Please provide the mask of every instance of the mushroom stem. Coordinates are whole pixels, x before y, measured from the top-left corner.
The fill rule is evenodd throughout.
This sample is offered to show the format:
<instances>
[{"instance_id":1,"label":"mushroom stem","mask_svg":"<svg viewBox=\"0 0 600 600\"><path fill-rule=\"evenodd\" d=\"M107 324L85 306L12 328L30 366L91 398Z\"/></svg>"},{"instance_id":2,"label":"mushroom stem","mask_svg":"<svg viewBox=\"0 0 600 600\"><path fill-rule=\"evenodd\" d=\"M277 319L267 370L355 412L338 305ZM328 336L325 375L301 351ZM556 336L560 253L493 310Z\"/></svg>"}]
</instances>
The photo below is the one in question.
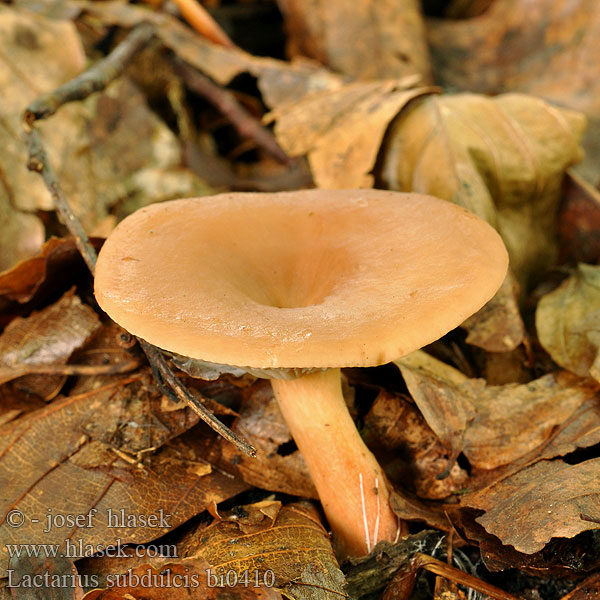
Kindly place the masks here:
<instances>
[{"instance_id":1,"label":"mushroom stem","mask_svg":"<svg viewBox=\"0 0 600 600\"><path fill-rule=\"evenodd\" d=\"M398 534L399 523L390 506L386 477L373 455L364 444L349 413L342 394L340 369L329 369L291 380L272 380L272 385L282 413L294 439L307 465L333 533L338 553L342 556L362 556L370 552L377 542L382 540L395 541Z\"/></svg>"}]
</instances>

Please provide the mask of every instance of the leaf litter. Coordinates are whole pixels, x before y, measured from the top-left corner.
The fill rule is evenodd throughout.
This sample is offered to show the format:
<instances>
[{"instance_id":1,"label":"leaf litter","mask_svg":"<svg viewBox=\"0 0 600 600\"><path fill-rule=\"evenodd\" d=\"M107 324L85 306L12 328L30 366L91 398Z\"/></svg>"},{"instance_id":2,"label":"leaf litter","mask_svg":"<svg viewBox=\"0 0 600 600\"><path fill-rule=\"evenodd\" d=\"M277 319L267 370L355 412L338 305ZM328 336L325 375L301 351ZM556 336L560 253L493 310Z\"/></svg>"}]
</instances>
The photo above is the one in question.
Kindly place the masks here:
<instances>
[{"instance_id":1,"label":"leaf litter","mask_svg":"<svg viewBox=\"0 0 600 600\"><path fill-rule=\"evenodd\" d=\"M508 17L513 0L497 0L479 21L431 23L429 38L438 82L455 80L466 91L528 91L543 96L454 94L416 84L427 80L428 59L419 51L413 59L422 65L369 81L373 61L336 54L334 25L325 13L305 31L290 32L296 58L290 63L208 43L171 15L122 2L63 2L61 22L20 9L2 9L5 48L14 72L18 45L31 54L25 64L36 64L35 52L48 55L46 43L60 51L61 34L76 49L65 64L46 62L39 73L56 75L39 89L51 89L83 68L80 37L95 28L97 39L111 26L129 27L149 18L164 46L224 86L245 72L254 76L279 142L290 154L307 158L317 187L379 186L431 193L469 208L499 229L509 250L513 272L495 298L457 331L427 350L456 363L462 371L422 352L396 361L402 376L374 370L378 393L359 387L353 413L394 485L393 506L399 515L449 532L457 525L468 539L477 543L489 568L517 566L541 572L585 567L550 554L567 554L598 527L598 406L594 228L598 194L571 176L562 188L565 171L580 160L585 117L547 101L567 99L562 105L587 112L594 128L597 116L589 91L566 85L558 66L525 74L516 60L508 71L496 52L474 53L459 69L456 46L440 62L440 40L462 30L485 48L512 40L481 36L494 25L531 49L533 41ZM143 367L129 374L45 377L41 389L30 376L14 379L25 367L110 366L141 358L119 328L96 316L88 289L69 277L75 251L69 242L50 240L39 255L0 276L3 361L14 370L0 386L0 426L4 447L0 455L3 514L16 507L31 515L44 504L63 514L125 506L133 513L173 512L168 529L124 527L113 531L100 518L90 530L42 532L31 523L19 531L0 524L1 543L64 543L68 540L96 543L151 543L207 509L215 521L206 527L206 518L173 534L179 549L188 548L186 558L168 564L174 573L186 574L192 561L205 598L220 597L208 584L206 568L231 562L224 549L239 551L235 569L254 567L262 551L279 576L277 589L230 589L234 598L343 597L344 584L327 535L313 510L271 499L226 512L216 504L250 489L314 498L314 490L266 385L248 380L211 407L234 420L234 429L255 441L262 453L255 462L210 435L189 410L174 406L157 391ZM176 140L156 113L147 113L144 96L125 76L94 99L67 107L43 127L61 179L88 229L112 212L111 220L147 202L206 188L182 169ZM27 197L19 178L13 187L16 201L2 209L5 268L38 249L49 219L39 217L53 208L36 178ZM578 44L588 58L597 12L585 23L586 0L579 1L565 30L585 32L579 42L562 40L552 48L552 65L563 65ZM167 563L106 565L97 557L76 563L81 573L160 573ZM132 587L88 591L88 598L136 597L178 598L180 590ZM19 74L24 91L6 94L17 103L5 117L17 132L20 112L36 94ZM93 173L80 165L74 139L89 142L96 162ZM570 260L568 278L552 292L547 270ZM133 151L126 138L132 129L157 142ZM25 162L14 134L8 143L14 165ZM25 31L38 31L42 22L48 35L37 48ZM554 33L559 1L544 0ZM357 64L338 74L325 68L349 58ZM102 186L101 198L86 197L92 178ZM285 536L283 525L293 522L300 536ZM181 181L157 190L165 174ZM530 319L538 299L535 329ZM475 61L489 62L473 71ZM573 79L577 69L563 69ZM305 60L303 53L326 64ZM77 19L79 34L68 20ZM70 181L73 172L87 175Z\"/></svg>"}]
</instances>

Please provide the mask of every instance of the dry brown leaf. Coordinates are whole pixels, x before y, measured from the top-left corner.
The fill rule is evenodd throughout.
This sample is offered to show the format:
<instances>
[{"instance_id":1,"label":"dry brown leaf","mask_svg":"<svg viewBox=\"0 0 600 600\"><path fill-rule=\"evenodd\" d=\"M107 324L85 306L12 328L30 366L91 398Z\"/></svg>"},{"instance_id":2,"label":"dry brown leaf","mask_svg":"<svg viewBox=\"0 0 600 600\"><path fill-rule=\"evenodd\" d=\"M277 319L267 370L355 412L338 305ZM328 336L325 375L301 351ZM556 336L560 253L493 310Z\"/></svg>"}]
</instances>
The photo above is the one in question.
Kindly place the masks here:
<instances>
[{"instance_id":1,"label":"dry brown leaf","mask_svg":"<svg viewBox=\"0 0 600 600\"><path fill-rule=\"evenodd\" d=\"M579 379L565 372L549 374L526 384L508 384L500 386L486 386L484 380L473 380L429 357L421 361L422 353L395 362L401 370L410 392L429 425L451 452L452 459L462 451L474 467L490 470L512 462L526 455L550 440L555 428L572 415L588 399L594 396L597 391L592 387L584 385Z\"/></svg>"},{"instance_id":2,"label":"dry brown leaf","mask_svg":"<svg viewBox=\"0 0 600 600\"><path fill-rule=\"evenodd\" d=\"M517 299L519 295L518 287L513 274L509 272L500 289L486 305L460 326L468 331L466 342L484 349L490 353L505 353L515 349L523 342L525 335L525 328L521 318Z\"/></svg>"},{"instance_id":3,"label":"dry brown leaf","mask_svg":"<svg viewBox=\"0 0 600 600\"><path fill-rule=\"evenodd\" d=\"M29 414L0 429L0 547L10 544L39 543L65 545L67 537L72 543L92 544L141 543L154 539L200 512L213 502L219 502L246 489L244 482L217 472L199 477L195 464L174 460L173 451L166 448L155 454L149 452L192 426L199 419L190 409L165 413L160 410L161 397L147 385L148 375L138 374L84 394L56 400L46 408ZM171 515L166 522L141 527L139 521L109 528L109 509L135 515ZM72 523L45 532L48 514L87 515L93 508L97 511L89 528ZM6 520L11 511L18 511L26 519L21 527L10 527ZM3 551L0 555L0 576L5 574L8 557Z\"/></svg>"},{"instance_id":4,"label":"dry brown leaf","mask_svg":"<svg viewBox=\"0 0 600 600\"><path fill-rule=\"evenodd\" d=\"M475 409L472 404L470 395L462 390L467 385L476 386L476 392L485 386L481 380L470 381L464 374L421 351L417 351L394 362L400 369L409 391L427 423L450 453L450 461L454 461L462 450L464 431L475 415Z\"/></svg>"},{"instance_id":5,"label":"dry brown leaf","mask_svg":"<svg viewBox=\"0 0 600 600\"><path fill-rule=\"evenodd\" d=\"M20 600L71 600L81 600L83 596L83 590L79 581L77 570L72 559L67 557L44 557L43 553L40 557L26 555L12 558L10 562L10 573L7 587L11 588L11 594Z\"/></svg>"},{"instance_id":6,"label":"dry brown leaf","mask_svg":"<svg viewBox=\"0 0 600 600\"><path fill-rule=\"evenodd\" d=\"M224 85L241 73L248 72L258 78L258 83L266 104L272 107L298 98L318 90L336 88L342 86L343 78L307 60L300 60L288 63L270 58L253 56L237 48L228 48L210 43L175 18L163 13L156 13L141 7L116 1L99 2L77 2L78 7L106 24L116 24L126 27L131 27L143 21L149 21L157 25L157 34L164 44L184 60L208 75L217 82Z\"/></svg>"},{"instance_id":7,"label":"dry brown leaf","mask_svg":"<svg viewBox=\"0 0 600 600\"><path fill-rule=\"evenodd\" d=\"M600 266L587 265L582 263L572 275L555 290L542 297L536 311L536 327L540 342L556 363L581 376L591 376L600 382Z\"/></svg>"},{"instance_id":8,"label":"dry brown leaf","mask_svg":"<svg viewBox=\"0 0 600 600\"><path fill-rule=\"evenodd\" d=\"M189 600L190 596L209 600L282 600L281 594L272 588L254 587L253 574L249 575L249 585L240 584L233 586L216 587L209 579L206 567L191 566L171 562L155 567L149 564L143 564L134 568L130 566L119 569L112 568L106 575L110 587L89 591L81 600ZM92 573L87 576L89 581L98 574Z\"/></svg>"},{"instance_id":9,"label":"dry brown leaf","mask_svg":"<svg viewBox=\"0 0 600 600\"><path fill-rule=\"evenodd\" d=\"M275 587L281 591L285 597L294 600L333 600L347 597L344 591L344 577L338 566L327 533L321 524L316 510L309 503L298 503L285 506L278 510L280 503L275 503L276 511L265 510L271 503L260 503L256 505L246 506L192 535L183 544L183 555L188 559L200 560L209 564L213 572L217 574L232 571L242 574L246 571L252 572L256 570L263 575L271 571L275 578Z\"/></svg>"},{"instance_id":10,"label":"dry brown leaf","mask_svg":"<svg viewBox=\"0 0 600 600\"><path fill-rule=\"evenodd\" d=\"M428 97L413 103L396 119L389 132L382 167L382 178L390 189L428 193L461 205L486 220L499 231L508 249L511 267L524 291L528 291L530 283L555 261L557 253L556 240L556 219L563 175L566 168L581 158L579 143L585 124L585 118L578 113L555 107L531 96L509 94L491 98L473 94Z\"/></svg>"},{"instance_id":11,"label":"dry brown leaf","mask_svg":"<svg viewBox=\"0 0 600 600\"><path fill-rule=\"evenodd\" d=\"M189 194L202 187L190 173L180 171L181 152L176 138L146 105L144 98L127 79L122 78L112 83L104 93L94 95L82 103L68 104L40 127L50 160L71 206L89 232L106 214L108 207L129 196L144 191L144 203ZM43 241L44 229L34 212L40 210L54 210L53 202L40 177L26 170L26 149L22 139L21 115L27 104L43 93L50 92L85 69L85 55L74 24L67 21L57 21L24 10L0 6L0 86L3 91L3 102L0 111L3 126L0 130L0 143L3 148L0 163L3 184L0 188L0 207L2 238L0 269L6 269L20 259L37 252ZM174 167L178 170L177 186L169 190L144 187L144 180L155 172L163 173Z\"/></svg>"},{"instance_id":12,"label":"dry brown leaf","mask_svg":"<svg viewBox=\"0 0 600 600\"><path fill-rule=\"evenodd\" d=\"M563 422L548 444L542 450L538 458L553 458L559 456L564 456L580 448L585 448L600 443L600 406L599 395L597 389L595 394L590 396L578 409Z\"/></svg>"},{"instance_id":13,"label":"dry brown leaf","mask_svg":"<svg viewBox=\"0 0 600 600\"><path fill-rule=\"evenodd\" d=\"M435 21L430 23L428 29L436 79L440 84L454 89L492 94L510 91L526 92L587 114L590 118L590 126L583 141L587 159L577 169L594 183L598 180L598 159L600 151L600 81L597 76L598 58L600 51L600 5L594 0L494 0L489 10L476 19Z\"/></svg>"},{"instance_id":14,"label":"dry brown leaf","mask_svg":"<svg viewBox=\"0 0 600 600\"><path fill-rule=\"evenodd\" d=\"M429 62L429 53L425 39L425 29L419 2L415 0L405 0L401 2L357 2L349 3L342 0L318 1L279 0L278 3L284 16L288 45L288 54L292 56L301 55L313 58L335 71L360 79L384 79L401 78L408 75L419 74L423 84L431 83L431 68Z\"/></svg>"},{"instance_id":15,"label":"dry brown leaf","mask_svg":"<svg viewBox=\"0 0 600 600\"><path fill-rule=\"evenodd\" d=\"M467 495L462 501L464 505L483 510L485 514L476 519L489 533L498 537L504 544L513 546L518 551L529 555L539 551L553 538L570 538L584 531L597 528L600 521L600 459L592 459L576 465L569 465L559 460L538 462L514 475L476 493ZM599 521L593 522L582 518L582 514Z\"/></svg>"},{"instance_id":16,"label":"dry brown leaf","mask_svg":"<svg viewBox=\"0 0 600 600\"><path fill-rule=\"evenodd\" d=\"M237 472L250 485L264 489L314 499L318 496L300 452L295 447L288 429L284 421L268 381L259 381L245 392L245 400L233 429L246 439L251 439L258 452L256 459L248 457L224 440L220 443L223 465L228 471Z\"/></svg>"},{"instance_id":17,"label":"dry brown leaf","mask_svg":"<svg viewBox=\"0 0 600 600\"><path fill-rule=\"evenodd\" d=\"M37 255L19 263L10 270L0 273L0 302L6 304L11 301L23 304L30 302L39 293L40 297L45 296L55 295L57 290L71 287L77 276L83 273L88 274L88 270L81 258L80 254L71 238L51 238L43 246ZM99 240L93 238L91 241L95 248L99 249ZM39 303L44 302L41 297Z\"/></svg>"},{"instance_id":18,"label":"dry brown leaf","mask_svg":"<svg viewBox=\"0 0 600 600\"><path fill-rule=\"evenodd\" d=\"M371 174L386 130L390 122L410 100L431 92L431 88L420 88L407 90L403 80L388 80L376 82L355 82L338 89L327 90L307 95L300 101L295 100L277 107L268 117L276 122L275 130L279 143L290 156L307 155L317 187L335 189L373 187L374 180Z\"/></svg>"},{"instance_id":19,"label":"dry brown leaf","mask_svg":"<svg viewBox=\"0 0 600 600\"><path fill-rule=\"evenodd\" d=\"M74 25L65 21L52 21L0 5L0 89L4 90L0 111L0 143L3 150L0 156L0 220L0 270L7 269L15 263L35 253L44 241L44 228L40 219L29 212L32 204L48 209L48 196L40 179L27 171L20 116L25 104L38 94L49 91L80 72L84 68L85 58ZM53 57L54 61L49 61L47 57Z\"/></svg>"},{"instance_id":20,"label":"dry brown leaf","mask_svg":"<svg viewBox=\"0 0 600 600\"><path fill-rule=\"evenodd\" d=\"M468 477L466 472L457 464L449 463L448 453L415 406L393 393L381 391L364 419L361 435L369 447L373 449L391 482L412 490L420 497L430 499L443 499L464 488Z\"/></svg>"},{"instance_id":21,"label":"dry brown leaf","mask_svg":"<svg viewBox=\"0 0 600 600\"><path fill-rule=\"evenodd\" d=\"M568 260L574 263L581 262L594 264L600 262L600 191L572 172L568 172L564 182L563 191L563 200L558 221L560 254L559 258L561 263Z\"/></svg>"},{"instance_id":22,"label":"dry brown leaf","mask_svg":"<svg viewBox=\"0 0 600 600\"><path fill-rule=\"evenodd\" d=\"M11 321L0 336L0 384L25 375L29 376L19 382L19 387L45 398L52 398L59 390L65 377L59 376L28 375L36 366L66 364L74 351L81 347L100 327L99 317L89 306L82 304L80 298L71 290L55 303L26 318L17 318Z\"/></svg>"}]
</instances>

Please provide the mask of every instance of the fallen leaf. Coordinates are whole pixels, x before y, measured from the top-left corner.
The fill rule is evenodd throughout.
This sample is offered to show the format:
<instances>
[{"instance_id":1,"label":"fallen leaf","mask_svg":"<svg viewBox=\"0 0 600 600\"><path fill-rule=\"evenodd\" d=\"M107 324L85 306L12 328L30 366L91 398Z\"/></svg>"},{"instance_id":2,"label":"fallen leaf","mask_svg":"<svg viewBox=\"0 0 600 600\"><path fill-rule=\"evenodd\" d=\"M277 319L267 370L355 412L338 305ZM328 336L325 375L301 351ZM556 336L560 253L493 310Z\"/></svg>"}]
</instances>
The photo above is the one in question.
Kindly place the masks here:
<instances>
[{"instance_id":1,"label":"fallen leaf","mask_svg":"<svg viewBox=\"0 0 600 600\"><path fill-rule=\"evenodd\" d=\"M264 489L314 499L319 498L307 468L301 455L294 443L273 394L269 381L259 381L245 392L243 404L239 416L233 427L235 431L246 439L250 439L258 451L257 458L250 458L240 452L231 444L224 440L220 443L223 467L241 476L246 483Z\"/></svg>"},{"instance_id":2,"label":"fallen leaf","mask_svg":"<svg viewBox=\"0 0 600 600\"><path fill-rule=\"evenodd\" d=\"M429 357L423 360L422 353L395 362L400 368L408 388L427 422L440 439L451 451L452 461L462 451L473 467L490 470L514 461L539 447L549 440L555 429L569 417L588 399L596 395L595 387L583 385L579 379L565 372L552 373L525 384L508 384L500 386L489 386L482 380L473 380Z\"/></svg>"},{"instance_id":3,"label":"fallen leaf","mask_svg":"<svg viewBox=\"0 0 600 600\"><path fill-rule=\"evenodd\" d=\"M574 112L553 106L537 98L525 95L507 94L492 98L472 94L432 96L410 103L391 126L383 152L381 176L388 189L427 193L459 204L490 223L501 234L509 252L511 268L524 292L528 291L532 282L554 262L557 254L556 237L556 220L564 170L582 157L579 145L585 122L584 116Z\"/></svg>"},{"instance_id":4,"label":"fallen leaf","mask_svg":"<svg viewBox=\"0 0 600 600\"><path fill-rule=\"evenodd\" d=\"M72 290L64 295L60 300L41 311L26 318L17 318L11 321L0 336L0 385L15 378L27 377L19 381L19 388L25 389L46 399L50 399L59 392L65 376L28 375L41 365L65 365L74 351L81 347L100 327L100 322L96 313L88 306L83 304L78 296Z\"/></svg>"},{"instance_id":5,"label":"fallen leaf","mask_svg":"<svg viewBox=\"0 0 600 600\"><path fill-rule=\"evenodd\" d=\"M422 84L431 83L431 72L423 19L419 2L415 0L406 0L401 3L380 2L373 4L369 2L355 2L351 4L338 0L304 2L296 0L279 0L279 5L284 17L287 39L288 54L292 56L301 55L311 57L335 71L346 74L358 79L386 79L401 78L408 75L418 74ZM347 40L354 40L350 45Z\"/></svg>"},{"instance_id":6,"label":"fallen leaf","mask_svg":"<svg viewBox=\"0 0 600 600\"><path fill-rule=\"evenodd\" d=\"M525 328L520 313L518 303L518 287L513 274L509 272L500 289L486 305L460 326L468 331L466 342L481 348L490 353L505 353L516 349L523 341L525 337Z\"/></svg>"},{"instance_id":7,"label":"fallen leaf","mask_svg":"<svg viewBox=\"0 0 600 600\"><path fill-rule=\"evenodd\" d=\"M463 509L458 513L454 515L454 523L469 541L478 545L482 560L488 570L492 572L504 571L508 569L518 569L525 573L546 579L550 577L554 579L572 577L574 572L584 572L597 569L598 565L597 554L594 549L597 544L594 531L584 532L570 539L560 538L552 540L543 550L530 554L517 551L513 546L502 544L498 537L490 534L475 520L481 511L473 509Z\"/></svg>"},{"instance_id":8,"label":"fallen leaf","mask_svg":"<svg viewBox=\"0 0 600 600\"><path fill-rule=\"evenodd\" d=\"M268 119L275 121L275 131L278 141L290 156L307 155L317 187L335 189L373 187L374 179L371 173L378 155L383 138L390 122L410 100L431 93L431 88L406 89L405 82L400 79L374 82L354 82L337 89L332 89L307 95L302 99L279 105L268 115Z\"/></svg>"},{"instance_id":9,"label":"fallen leaf","mask_svg":"<svg viewBox=\"0 0 600 600\"><path fill-rule=\"evenodd\" d=\"M430 499L444 499L465 486L468 475L458 464L449 463L448 452L426 423L422 415L415 406L395 394L385 391L380 391L364 419L361 435L369 447L373 449L379 461L392 483L415 491L418 497Z\"/></svg>"},{"instance_id":10,"label":"fallen leaf","mask_svg":"<svg viewBox=\"0 0 600 600\"><path fill-rule=\"evenodd\" d=\"M317 599L321 600L345 598L344 577L337 564L329 538L319 519L318 512L307 502L284 506L274 514L265 513L261 505L257 516L256 507L246 506L202 529L196 534L192 533L182 544L183 554L187 559L201 560L208 563L215 574L233 572L240 573L257 571L262 578L273 573L275 588L281 591L284 596L293 600Z\"/></svg>"},{"instance_id":11,"label":"fallen leaf","mask_svg":"<svg viewBox=\"0 0 600 600\"><path fill-rule=\"evenodd\" d=\"M559 258L560 262L570 261L574 263L581 262L594 264L600 262L600 192L574 173L568 171L563 186L563 201L558 220L558 227L560 254Z\"/></svg>"},{"instance_id":12,"label":"fallen leaf","mask_svg":"<svg viewBox=\"0 0 600 600\"><path fill-rule=\"evenodd\" d=\"M540 342L556 363L581 376L591 376L600 382L600 266L587 265L582 263L572 275L555 290L546 295L539 301L536 313L536 327Z\"/></svg>"},{"instance_id":13,"label":"fallen leaf","mask_svg":"<svg viewBox=\"0 0 600 600\"><path fill-rule=\"evenodd\" d=\"M436 81L452 89L494 94L511 91L526 92L563 106L583 112L590 117L590 126L583 141L587 159L576 169L595 183L598 178L597 164L600 153L600 83L597 77L597 58L600 51L600 10L596 0L495 0L489 9L476 19L430 21L428 31Z\"/></svg>"},{"instance_id":14,"label":"fallen leaf","mask_svg":"<svg viewBox=\"0 0 600 600\"><path fill-rule=\"evenodd\" d=\"M184 176L180 170L181 151L174 135L147 106L142 95L125 77L111 83L102 93L93 95L83 102L67 104L48 121L39 126L50 160L72 209L89 232L106 216L109 207L137 192L144 191L144 203L191 194L201 186L193 175ZM35 212L54 210L54 204L39 175L28 172L26 168L26 149L22 139L21 115L28 102L56 88L84 70L86 58L74 23L56 20L13 7L0 7L0 61L4 66L0 83L4 93L0 116L4 125L0 133L0 143L3 148L0 164L3 184L0 188L0 212L7 235L2 237L0 269L6 269L20 259L35 253L43 243L44 229ZM167 171L172 168L177 169L179 183L165 197L165 190L145 187L139 172ZM23 230L16 238L17 227ZM144 144L137 143L140 138L146 140Z\"/></svg>"},{"instance_id":15,"label":"fallen leaf","mask_svg":"<svg viewBox=\"0 0 600 600\"><path fill-rule=\"evenodd\" d=\"M22 139L22 128L20 117L25 103L36 95L51 90L77 74L84 68L85 58L74 25L67 21L52 21L5 6L0 6L0 87L3 91L3 100L0 109L0 119L3 125L0 131L0 143L3 149L0 159L0 225L2 232L0 247L0 270L5 270L17 262L34 254L44 241L44 228L40 219L31 210L32 199L37 199L37 208L51 208L48 194L39 178L27 171L25 148ZM51 62L44 57L54 57Z\"/></svg>"},{"instance_id":16,"label":"fallen leaf","mask_svg":"<svg viewBox=\"0 0 600 600\"><path fill-rule=\"evenodd\" d=\"M584 531L597 528L600 521L600 496L597 488L600 477L600 459L592 459L576 465L569 465L559 460L539 462L481 491L463 497L463 504L486 511L476 519L489 533L498 537L504 544L511 545L518 551L527 554L538 552L553 538L570 538ZM582 514L599 521L595 522L582 519Z\"/></svg>"},{"instance_id":17,"label":"fallen leaf","mask_svg":"<svg viewBox=\"0 0 600 600\"><path fill-rule=\"evenodd\" d=\"M463 386L468 385L470 381L464 374L421 351L416 351L394 362L401 372L410 393L429 426L450 453L449 462L454 462L462 450L464 433L468 424L475 417L475 409L468 394L463 392ZM476 386L478 392L485 385L482 381L476 380L470 383Z\"/></svg>"},{"instance_id":18,"label":"fallen leaf","mask_svg":"<svg viewBox=\"0 0 600 600\"><path fill-rule=\"evenodd\" d=\"M539 458L553 458L559 456L564 456L580 448L587 448L600 443L600 398L597 391L581 404L577 410L561 423L558 429L552 438L539 454Z\"/></svg>"},{"instance_id":19,"label":"fallen leaf","mask_svg":"<svg viewBox=\"0 0 600 600\"><path fill-rule=\"evenodd\" d=\"M237 75L247 72L258 78L258 84L267 105L273 107L285 102L292 101L314 91L341 87L344 78L308 60L299 60L289 63L271 58L253 56L237 48L228 48L211 43L175 18L163 13L157 13L141 7L116 1L99 2L77 2L78 7L107 25L120 25L124 27L131 27L144 21L149 21L157 25L157 34L165 45L181 58L214 79L219 84L226 85Z\"/></svg>"},{"instance_id":20,"label":"fallen leaf","mask_svg":"<svg viewBox=\"0 0 600 600\"><path fill-rule=\"evenodd\" d=\"M135 361L141 362L139 350L136 346L136 339L111 320L109 323L103 323L90 340L79 350L73 356L71 362L78 365L95 366L102 368L112 365L116 366L128 364L135 365ZM92 369L92 374L79 376L69 389L69 395L77 395L93 391L105 385L109 385L114 381L115 373L103 374L99 372L93 373Z\"/></svg>"},{"instance_id":21,"label":"fallen leaf","mask_svg":"<svg viewBox=\"0 0 600 600\"><path fill-rule=\"evenodd\" d=\"M49 287L53 290L72 286L76 276L83 272L87 275L88 271L83 262L73 240L69 238L56 238L52 237L44 244L37 255L22 261L7 271L0 273L0 299L5 303L12 301L24 304L32 301L39 291L40 296L50 296ZM99 240L90 240L97 251L100 246Z\"/></svg>"},{"instance_id":22,"label":"fallen leaf","mask_svg":"<svg viewBox=\"0 0 600 600\"><path fill-rule=\"evenodd\" d=\"M195 465L183 460L174 462L173 452L167 446L156 453L155 449L195 424L199 418L189 409L166 413L160 411L161 398L145 382L147 373L120 379L99 389L79 395L56 400L46 408L29 414L0 428L0 490L0 549L8 544L49 544L64 549L67 544L92 544L141 543L154 539L207 508L213 502L219 502L244 490L247 486L241 481L216 471L198 477ZM44 533L49 515L92 515L91 527L71 522L56 526ZM169 517L162 524L144 525L139 519L145 515L159 515L160 511ZM24 525L15 528L6 523L12 510L24 515ZM134 516L132 521L110 522L109 510ZM5 575L8 557L5 551L0 556L0 577Z\"/></svg>"},{"instance_id":23,"label":"fallen leaf","mask_svg":"<svg viewBox=\"0 0 600 600\"><path fill-rule=\"evenodd\" d=\"M169 564L158 569L147 566L142 566L122 574L115 574L110 581L111 587L105 590L93 590L84 596L83 600L134 600L138 599L149 600L188 600L191 593L207 600L275 600L282 600L281 594L270 588L263 588L240 584L223 588L212 585L206 572L199 572L183 566Z\"/></svg>"},{"instance_id":24,"label":"fallen leaf","mask_svg":"<svg viewBox=\"0 0 600 600\"><path fill-rule=\"evenodd\" d=\"M59 557L29 556L25 554L24 556L14 557L10 559L8 586L12 593L21 600L80 600L84 597L77 570L72 559L67 557Z\"/></svg>"}]
</instances>

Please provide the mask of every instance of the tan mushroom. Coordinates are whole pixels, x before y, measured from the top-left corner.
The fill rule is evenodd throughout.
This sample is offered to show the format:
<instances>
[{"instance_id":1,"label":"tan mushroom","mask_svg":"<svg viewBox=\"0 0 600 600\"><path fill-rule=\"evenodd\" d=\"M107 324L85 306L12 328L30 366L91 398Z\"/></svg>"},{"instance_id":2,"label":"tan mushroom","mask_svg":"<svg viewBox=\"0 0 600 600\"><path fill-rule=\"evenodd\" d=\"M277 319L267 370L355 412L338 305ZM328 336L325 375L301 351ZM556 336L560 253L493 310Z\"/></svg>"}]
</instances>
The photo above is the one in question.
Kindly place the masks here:
<instances>
[{"instance_id":1,"label":"tan mushroom","mask_svg":"<svg viewBox=\"0 0 600 600\"><path fill-rule=\"evenodd\" d=\"M279 369L282 376L289 377L289 369L309 371L291 379L272 379L273 388L288 426L308 466L341 555L364 555L380 540L395 540L399 524L389 505L389 493L384 474L354 426L341 393L340 367L373 366L389 362L439 338L480 308L496 292L506 273L508 257L501 239L488 224L456 205L428 196L369 190L333 191L313 190L274 194L227 194L151 205L126 218L109 237L100 254L96 270L95 294L102 309L130 332L166 350L202 360L257 369Z\"/></svg>"}]
</instances>

